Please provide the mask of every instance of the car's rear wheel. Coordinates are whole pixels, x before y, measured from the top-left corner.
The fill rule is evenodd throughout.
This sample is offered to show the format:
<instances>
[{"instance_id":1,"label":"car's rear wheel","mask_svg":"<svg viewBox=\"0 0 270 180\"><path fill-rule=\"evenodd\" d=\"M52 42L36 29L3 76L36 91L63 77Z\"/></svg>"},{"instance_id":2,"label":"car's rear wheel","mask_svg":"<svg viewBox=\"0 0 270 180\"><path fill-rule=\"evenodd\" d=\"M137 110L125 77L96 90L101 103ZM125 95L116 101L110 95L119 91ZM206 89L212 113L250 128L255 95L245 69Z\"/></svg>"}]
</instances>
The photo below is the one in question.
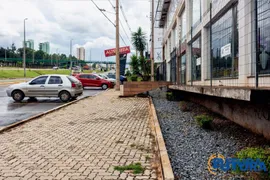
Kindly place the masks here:
<instances>
[{"instance_id":1,"label":"car's rear wheel","mask_svg":"<svg viewBox=\"0 0 270 180\"><path fill-rule=\"evenodd\" d=\"M102 84L102 86L101 86L103 90L105 90L109 87L108 86L107 84Z\"/></svg>"},{"instance_id":2,"label":"car's rear wheel","mask_svg":"<svg viewBox=\"0 0 270 180\"><path fill-rule=\"evenodd\" d=\"M59 97L62 102L68 102L69 101L71 97L70 93L66 91L63 91L59 93Z\"/></svg>"},{"instance_id":3,"label":"car's rear wheel","mask_svg":"<svg viewBox=\"0 0 270 180\"><path fill-rule=\"evenodd\" d=\"M13 101L20 102L24 99L25 96L23 92L19 90L14 90L16 91L12 92L12 98L15 100Z\"/></svg>"}]
</instances>

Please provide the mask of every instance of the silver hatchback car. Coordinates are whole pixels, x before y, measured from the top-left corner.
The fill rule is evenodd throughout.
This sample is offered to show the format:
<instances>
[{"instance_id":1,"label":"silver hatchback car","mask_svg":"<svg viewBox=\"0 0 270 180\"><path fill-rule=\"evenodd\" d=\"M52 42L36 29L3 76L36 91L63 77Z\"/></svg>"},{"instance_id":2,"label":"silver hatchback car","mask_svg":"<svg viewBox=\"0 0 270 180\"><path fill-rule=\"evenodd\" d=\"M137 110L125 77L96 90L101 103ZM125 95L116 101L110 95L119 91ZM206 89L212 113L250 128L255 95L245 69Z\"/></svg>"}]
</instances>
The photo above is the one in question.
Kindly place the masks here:
<instances>
[{"instance_id":1,"label":"silver hatchback car","mask_svg":"<svg viewBox=\"0 0 270 180\"><path fill-rule=\"evenodd\" d=\"M73 76L63 75L41 75L43 76L39 76L28 82L21 83L12 85L7 88L6 92L8 96L13 98L16 102L20 102L21 101L26 97L34 98L35 97L59 97L61 101L66 102L70 100L72 98L76 98L81 95L83 94L83 88L81 82L74 77Z\"/></svg>"}]
</instances>

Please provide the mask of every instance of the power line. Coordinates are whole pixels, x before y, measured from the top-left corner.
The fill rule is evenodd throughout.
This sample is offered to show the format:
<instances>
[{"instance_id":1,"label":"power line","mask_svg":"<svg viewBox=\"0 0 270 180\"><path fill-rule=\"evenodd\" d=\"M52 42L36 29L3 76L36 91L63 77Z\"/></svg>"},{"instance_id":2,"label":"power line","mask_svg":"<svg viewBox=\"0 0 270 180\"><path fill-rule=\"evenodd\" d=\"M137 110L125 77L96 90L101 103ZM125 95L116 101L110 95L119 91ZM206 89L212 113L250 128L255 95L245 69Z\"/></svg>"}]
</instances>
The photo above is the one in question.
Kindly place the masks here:
<instances>
[{"instance_id":1,"label":"power line","mask_svg":"<svg viewBox=\"0 0 270 180\"><path fill-rule=\"evenodd\" d=\"M130 43L131 44L132 44L128 35L122 23L121 19L119 19L121 27L122 27L125 34ZM108 0L111 5L115 11L115 7L110 0ZM121 35L120 36L121 38ZM123 40L123 39L122 38L122 40Z\"/></svg>"},{"instance_id":2,"label":"power line","mask_svg":"<svg viewBox=\"0 0 270 180\"><path fill-rule=\"evenodd\" d=\"M111 24L113 24L114 27L116 27L116 26L108 17L104 12L104 9L99 8L97 4L92 0L91 0L96 7L106 18ZM125 45L126 45L126 44L122 36L121 35L120 33L119 35L120 37Z\"/></svg>"},{"instance_id":3,"label":"power line","mask_svg":"<svg viewBox=\"0 0 270 180\"><path fill-rule=\"evenodd\" d=\"M99 8L96 3L92 0L91 0L96 7L107 19L108 20L110 21L108 22L112 22L110 23L114 25L115 28L116 26L108 17L102 10L102 9Z\"/></svg>"},{"instance_id":4,"label":"power line","mask_svg":"<svg viewBox=\"0 0 270 180\"><path fill-rule=\"evenodd\" d=\"M120 7L122 14L129 29L132 34L131 28L126 17L125 13L123 9L123 7L121 3L120 1Z\"/></svg>"}]
</instances>

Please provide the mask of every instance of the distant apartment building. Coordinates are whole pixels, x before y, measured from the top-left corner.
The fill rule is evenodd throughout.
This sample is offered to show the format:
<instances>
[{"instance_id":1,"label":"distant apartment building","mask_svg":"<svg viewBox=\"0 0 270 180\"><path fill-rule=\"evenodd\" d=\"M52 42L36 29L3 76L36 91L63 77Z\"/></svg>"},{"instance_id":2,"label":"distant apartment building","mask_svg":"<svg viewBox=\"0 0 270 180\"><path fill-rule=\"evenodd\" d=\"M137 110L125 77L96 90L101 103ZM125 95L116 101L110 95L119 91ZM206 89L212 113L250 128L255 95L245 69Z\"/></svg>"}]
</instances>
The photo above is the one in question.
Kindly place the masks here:
<instances>
[{"instance_id":1,"label":"distant apartment building","mask_svg":"<svg viewBox=\"0 0 270 180\"><path fill-rule=\"evenodd\" d=\"M39 50L40 50L48 54L50 54L50 43L48 42L43 42L45 43L40 43L39 46Z\"/></svg>"},{"instance_id":2,"label":"distant apartment building","mask_svg":"<svg viewBox=\"0 0 270 180\"><path fill-rule=\"evenodd\" d=\"M78 48L77 49L77 59L81 60L85 60L85 49L82 47Z\"/></svg>"},{"instance_id":3,"label":"distant apartment building","mask_svg":"<svg viewBox=\"0 0 270 180\"><path fill-rule=\"evenodd\" d=\"M28 41L25 41L25 44L26 48L29 48L34 50L34 40L29 39ZM23 42L22 43L23 45Z\"/></svg>"}]
</instances>

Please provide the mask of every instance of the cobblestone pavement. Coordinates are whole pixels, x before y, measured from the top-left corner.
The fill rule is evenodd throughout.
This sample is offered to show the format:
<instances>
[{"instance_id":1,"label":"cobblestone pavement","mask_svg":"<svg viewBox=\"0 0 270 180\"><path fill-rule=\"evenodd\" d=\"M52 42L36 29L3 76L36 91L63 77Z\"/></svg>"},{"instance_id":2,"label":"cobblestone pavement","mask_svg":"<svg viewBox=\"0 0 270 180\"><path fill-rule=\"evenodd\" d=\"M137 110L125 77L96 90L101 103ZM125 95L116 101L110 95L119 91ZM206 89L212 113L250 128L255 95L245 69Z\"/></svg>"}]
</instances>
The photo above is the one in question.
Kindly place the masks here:
<instances>
[{"instance_id":1,"label":"cobblestone pavement","mask_svg":"<svg viewBox=\"0 0 270 180\"><path fill-rule=\"evenodd\" d=\"M134 179L156 179L156 174L151 161L154 156L153 152L151 131L149 125L149 102L147 98L118 98L118 92L111 90L103 93L97 96L86 99L57 111L0 134L0 180L5 179L17 180L18 179L105 179L125 179L129 180ZM121 172L114 170L114 166L122 166L140 162L145 169L143 173L135 175L130 171Z\"/></svg>"}]
</instances>

